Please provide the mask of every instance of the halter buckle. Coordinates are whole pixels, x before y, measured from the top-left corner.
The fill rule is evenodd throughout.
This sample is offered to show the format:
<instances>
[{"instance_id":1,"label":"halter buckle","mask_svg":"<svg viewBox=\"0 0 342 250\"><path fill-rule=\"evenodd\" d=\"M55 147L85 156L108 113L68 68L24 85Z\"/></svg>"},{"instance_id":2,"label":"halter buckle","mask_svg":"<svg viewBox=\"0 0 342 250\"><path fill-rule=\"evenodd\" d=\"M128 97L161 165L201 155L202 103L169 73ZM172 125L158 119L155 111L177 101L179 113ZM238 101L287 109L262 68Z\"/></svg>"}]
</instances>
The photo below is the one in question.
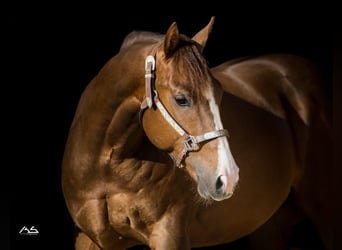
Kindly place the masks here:
<instances>
[{"instance_id":1,"label":"halter buckle","mask_svg":"<svg viewBox=\"0 0 342 250\"><path fill-rule=\"evenodd\" d=\"M185 138L184 142L185 148L186 148L188 152L193 151L198 151L200 148L200 146L195 137L191 135L189 135Z\"/></svg>"},{"instance_id":2,"label":"halter buckle","mask_svg":"<svg viewBox=\"0 0 342 250\"><path fill-rule=\"evenodd\" d=\"M155 69L155 59L153 55L150 55L146 57L145 62L145 71L154 71Z\"/></svg>"}]
</instances>

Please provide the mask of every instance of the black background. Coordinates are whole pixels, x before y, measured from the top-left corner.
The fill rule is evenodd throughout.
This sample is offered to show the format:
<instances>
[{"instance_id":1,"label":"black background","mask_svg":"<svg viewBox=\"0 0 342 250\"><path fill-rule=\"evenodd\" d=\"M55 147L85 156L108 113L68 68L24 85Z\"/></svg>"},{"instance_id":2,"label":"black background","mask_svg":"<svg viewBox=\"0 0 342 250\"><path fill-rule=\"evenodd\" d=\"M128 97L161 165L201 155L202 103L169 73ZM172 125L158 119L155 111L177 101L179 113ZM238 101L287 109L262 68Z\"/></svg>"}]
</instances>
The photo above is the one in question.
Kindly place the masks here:
<instances>
[{"instance_id":1,"label":"black background","mask_svg":"<svg viewBox=\"0 0 342 250\"><path fill-rule=\"evenodd\" d=\"M254 55L278 52L292 53L306 57L317 63L324 73L332 79L333 47L333 36L330 23L330 14L322 5L290 6L280 2L264 6L244 3L240 6L232 5L228 2L211 9L204 6L201 14L198 8L199 2L187 10L182 6L167 2L155 9L149 1L138 4L130 3L125 5L83 4L76 6L45 4L34 5L30 3L23 5L13 3L5 12L6 22L4 41L5 75L2 96L9 98L3 105L6 129L4 137L10 138L8 150L5 155L9 160L5 167L11 171L9 191L10 209L4 214L10 214L10 241L12 249L73 249L73 225L64 203L60 181L62 156L68 132L78 100L84 88L108 59L116 54L124 37L133 30L144 30L165 33L172 21L177 21L180 32L191 37L208 23L212 15L216 16L214 27L204 52L210 64L214 66L239 56ZM41 232L36 236L21 236L18 232L24 226L34 226ZM7 181L7 175L3 175L3 181ZM9 222L6 215L3 221Z\"/></svg>"}]
</instances>

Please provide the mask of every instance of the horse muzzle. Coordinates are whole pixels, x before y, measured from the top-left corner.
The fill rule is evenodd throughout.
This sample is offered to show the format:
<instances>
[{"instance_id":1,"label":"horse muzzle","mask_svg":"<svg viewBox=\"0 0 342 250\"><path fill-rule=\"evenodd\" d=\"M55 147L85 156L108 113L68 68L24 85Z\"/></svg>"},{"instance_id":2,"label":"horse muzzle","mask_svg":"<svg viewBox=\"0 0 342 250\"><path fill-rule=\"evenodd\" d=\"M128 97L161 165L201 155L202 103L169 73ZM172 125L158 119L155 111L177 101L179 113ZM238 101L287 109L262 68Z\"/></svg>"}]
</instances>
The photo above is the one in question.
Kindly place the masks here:
<instances>
[{"instance_id":1,"label":"horse muzzle","mask_svg":"<svg viewBox=\"0 0 342 250\"><path fill-rule=\"evenodd\" d=\"M205 172L196 173L196 179L198 186L198 192L201 197L206 200L212 199L210 200L221 201L230 198L233 194L237 185L239 178L238 169L232 173L228 174L212 174Z\"/></svg>"}]
</instances>

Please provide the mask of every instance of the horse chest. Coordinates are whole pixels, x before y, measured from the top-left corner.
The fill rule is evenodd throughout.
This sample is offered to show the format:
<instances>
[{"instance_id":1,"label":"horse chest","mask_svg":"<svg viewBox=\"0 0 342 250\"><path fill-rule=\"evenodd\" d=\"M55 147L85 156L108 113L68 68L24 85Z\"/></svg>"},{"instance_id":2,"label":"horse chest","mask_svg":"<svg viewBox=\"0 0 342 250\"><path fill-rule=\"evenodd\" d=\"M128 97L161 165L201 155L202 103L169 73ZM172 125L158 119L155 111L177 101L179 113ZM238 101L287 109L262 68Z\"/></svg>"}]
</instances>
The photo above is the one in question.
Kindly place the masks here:
<instances>
[{"instance_id":1,"label":"horse chest","mask_svg":"<svg viewBox=\"0 0 342 250\"><path fill-rule=\"evenodd\" d=\"M115 231L124 237L136 238L143 242L147 242L148 237L151 231L151 227L154 223L157 211L154 209L150 210L146 208L146 204L150 201L145 200L145 206L141 206L141 200L137 202L137 195L125 193L119 193L111 196L107 198L108 219L111 226Z\"/></svg>"},{"instance_id":2,"label":"horse chest","mask_svg":"<svg viewBox=\"0 0 342 250\"><path fill-rule=\"evenodd\" d=\"M161 166L140 166L140 170L135 173L134 178L129 181L125 180L125 184L121 183L112 183L112 190L107 196L106 200L108 215L108 221L113 229L124 238L134 238L143 243L147 244L155 226L160 220L166 216L172 216L174 209L170 212L170 207L176 207L179 212L178 204L183 202L174 197L183 197L182 189L175 188L171 189L170 185L176 188L179 177L174 175L174 171L170 171L170 168L165 168ZM117 188L120 187L124 186L126 188Z\"/></svg>"}]
</instances>

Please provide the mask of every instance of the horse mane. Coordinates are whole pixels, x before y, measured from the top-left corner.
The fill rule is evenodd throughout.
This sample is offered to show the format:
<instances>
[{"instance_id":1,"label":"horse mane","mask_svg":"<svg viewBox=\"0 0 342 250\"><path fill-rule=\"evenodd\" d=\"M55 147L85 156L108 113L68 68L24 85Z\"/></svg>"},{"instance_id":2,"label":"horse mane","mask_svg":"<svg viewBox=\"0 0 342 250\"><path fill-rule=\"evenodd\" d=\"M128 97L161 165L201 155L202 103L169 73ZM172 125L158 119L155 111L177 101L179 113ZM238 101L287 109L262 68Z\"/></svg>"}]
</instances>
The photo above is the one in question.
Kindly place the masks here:
<instances>
[{"instance_id":1,"label":"horse mane","mask_svg":"<svg viewBox=\"0 0 342 250\"><path fill-rule=\"evenodd\" d=\"M132 31L125 37L120 48L120 51L129 47L135 43L138 42L144 42L148 41L152 42L152 43L161 41L162 39L165 35L160 33L144 31Z\"/></svg>"}]
</instances>

